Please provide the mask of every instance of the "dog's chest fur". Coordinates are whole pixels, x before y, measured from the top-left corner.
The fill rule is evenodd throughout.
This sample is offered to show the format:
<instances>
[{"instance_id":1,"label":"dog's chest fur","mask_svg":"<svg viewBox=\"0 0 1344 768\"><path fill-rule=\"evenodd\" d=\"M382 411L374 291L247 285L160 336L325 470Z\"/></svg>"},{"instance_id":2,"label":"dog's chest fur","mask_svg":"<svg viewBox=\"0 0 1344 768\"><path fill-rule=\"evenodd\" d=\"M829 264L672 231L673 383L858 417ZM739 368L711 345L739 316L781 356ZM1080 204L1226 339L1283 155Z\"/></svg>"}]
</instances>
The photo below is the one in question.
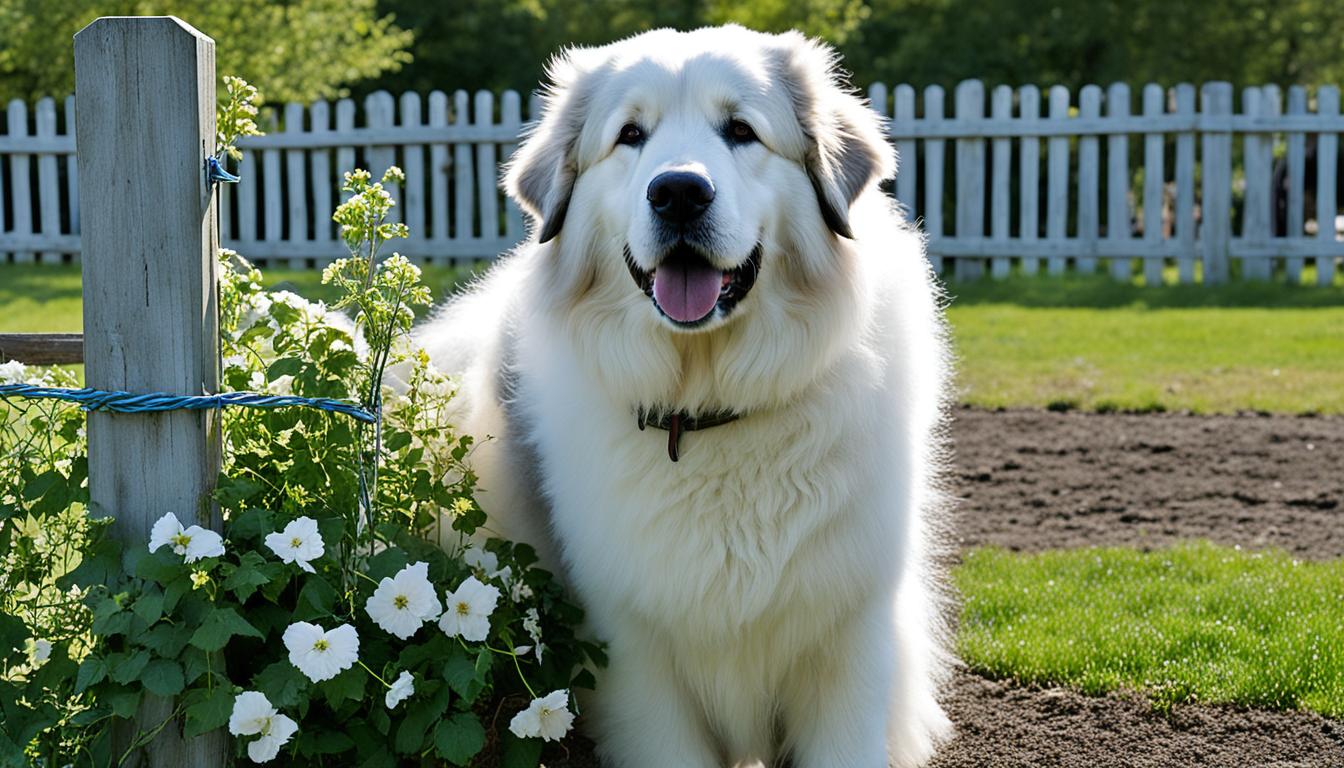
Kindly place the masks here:
<instances>
[{"instance_id":1,"label":"dog's chest fur","mask_svg":"<svg viewBox=\"0 0 1344 768\"><path fill-rule=\"evenodd\" d=\"M863 584L887 583L894 530L872 501L883 494L873 454L883 450L873 372L859 362L839 368L793 406L746 414L736 422L683 435L680 462L669 461L664 430L638 430L634 410L613 401L580 370L569 366L548 367L544 361L520 376L518 393L529 435L542 464L542 482L571 577L577 581L600 626L610 612L653 623L693 644L739 638L745 633L785 634L796 648L800 633L812 634L864 596Z\"/></svg>"}]
</instances>

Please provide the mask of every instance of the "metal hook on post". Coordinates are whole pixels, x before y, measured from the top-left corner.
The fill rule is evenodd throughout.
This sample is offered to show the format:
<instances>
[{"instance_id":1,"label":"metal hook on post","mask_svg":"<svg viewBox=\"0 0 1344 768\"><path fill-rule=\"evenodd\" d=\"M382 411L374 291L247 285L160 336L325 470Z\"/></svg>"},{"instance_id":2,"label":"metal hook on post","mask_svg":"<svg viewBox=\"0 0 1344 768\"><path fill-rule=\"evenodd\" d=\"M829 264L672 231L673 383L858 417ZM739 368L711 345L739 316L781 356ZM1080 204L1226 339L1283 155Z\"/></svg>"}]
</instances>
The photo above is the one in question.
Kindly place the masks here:
<instances>
[{"instance_id":1,"label":"metal hook on post","mask_svg":"<svg viewBox=\"0 0 1344 768\"><path fill-rule=\"evenodd\" d=\"M239 176L228 172L222 165L217 157L212 155L207 157L206 162L206 175L208 183L212 184L217 183L237 183L241 180Z\"/></svg>"}]
</instances>

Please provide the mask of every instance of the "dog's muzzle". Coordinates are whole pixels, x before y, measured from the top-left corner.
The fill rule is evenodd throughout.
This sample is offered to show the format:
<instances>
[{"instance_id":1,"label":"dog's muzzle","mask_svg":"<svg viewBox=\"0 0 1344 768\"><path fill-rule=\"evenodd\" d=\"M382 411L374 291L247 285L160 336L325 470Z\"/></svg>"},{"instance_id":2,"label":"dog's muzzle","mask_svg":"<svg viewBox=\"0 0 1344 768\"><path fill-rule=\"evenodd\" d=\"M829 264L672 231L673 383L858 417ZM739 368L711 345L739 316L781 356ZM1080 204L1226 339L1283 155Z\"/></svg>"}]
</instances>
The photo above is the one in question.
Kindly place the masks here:
<instances>
[{"instance_id":1,"label":"dog's muzzle","mask_svg":"<svg viewBox=\"0 0 1344 768\"><path fill-rule=\"evenodd\" d=\"M653 270L645 270L638 266L627 246L623 254L627 267L638 288L652 299L657 309L672 322L681 327L694 328L710 320L716 313L726 316L750 292L759 274L762 248L759 242L743 263L729 270L723 270L713 264L691 244L681 241L671 248Z\"/></svg>"}]
</instances>

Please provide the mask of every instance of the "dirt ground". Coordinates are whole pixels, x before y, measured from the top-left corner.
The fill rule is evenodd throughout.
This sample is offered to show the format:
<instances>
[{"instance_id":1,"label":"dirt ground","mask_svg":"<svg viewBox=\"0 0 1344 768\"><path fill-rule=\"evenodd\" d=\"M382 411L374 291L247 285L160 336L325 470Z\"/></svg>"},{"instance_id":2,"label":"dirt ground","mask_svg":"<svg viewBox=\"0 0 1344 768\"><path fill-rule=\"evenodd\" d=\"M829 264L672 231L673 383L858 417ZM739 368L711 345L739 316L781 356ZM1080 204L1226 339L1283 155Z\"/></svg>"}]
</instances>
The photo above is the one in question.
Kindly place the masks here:
<instances>
[{"instance_id":1,"label":"dirt ground","mask_svg":"<svg viewBox=\"0 0 1344 768\"><path fill-rule=\"evenodd\" d=\"M989 544L1019 550L1107 545L1153 547L1196 537L1249 548L1278 547L1306 558L1344 557L1344 417L1137 415L959 409L954 414L955 469L950 488L962 500L956 530L960 549ZM943 746L929 768L1185 768L1344 768L1344 723L1301 712L1276 713L1227 707L1179 706L1169 715L1155 714L1142 699L1131 696L1088 697L1065 689L1025 687L960 671L945 694L944 703L957 728L955 739ZM594 768L597 764L586 744L544 761L553 768Z\"/></svg>"}]
</instances>

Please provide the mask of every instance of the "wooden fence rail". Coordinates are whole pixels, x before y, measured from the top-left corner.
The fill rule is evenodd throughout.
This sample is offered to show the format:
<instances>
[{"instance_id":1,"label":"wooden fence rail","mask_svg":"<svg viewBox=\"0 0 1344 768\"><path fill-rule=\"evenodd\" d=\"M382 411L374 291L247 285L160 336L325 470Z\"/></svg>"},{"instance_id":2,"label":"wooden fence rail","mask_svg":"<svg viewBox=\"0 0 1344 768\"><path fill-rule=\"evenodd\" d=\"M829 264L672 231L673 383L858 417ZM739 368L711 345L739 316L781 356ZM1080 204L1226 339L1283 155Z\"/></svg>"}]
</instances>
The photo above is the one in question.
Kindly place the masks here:
<instances>
[{"instance_id":1,"label":"wooden fence rail","mask_svg":"<svg viewBox=\"0 0 1344 768\"><path fill-rule=\"evenodd\" d=\"M957 278L1004 277L1016 268L1024 273L1107 270L1118 279L1129 279L1136 270L1153 283L1170 267L1181 282L1266 278L1278 273L1298 282L1313 266L1317 283L1330 284L1344 248L1338 234L1338 134L1344 131L1337 87L1250 87L1236 94L1230 84L1085 87L1075 94L1062 87L987 87L970 79L948 94L943 88L873 85L868 93L874 108L891 119L891 135L902 161L892 192L926 231L934 265ZM524 121L536 116L537 102L513 92L434 92L427 95L377 92L363 100L284 105L263 116L270 135L243 140L242 184L221 196L223 244L261 262L296 267L319 265L345 254L331 218L343 173L359 165L379 174L389 164L403 166L408 181L395 214L411 226L413 238L397 246L408 257L431 262L493 258L522 239L523 215L498 189L499 168L516 147ZM0 132L0 261L60 261L79 257L79 186L74 162L73 103L42 99L31 110L22 102L11 102Z\"/></svg>"}]
</instances>

